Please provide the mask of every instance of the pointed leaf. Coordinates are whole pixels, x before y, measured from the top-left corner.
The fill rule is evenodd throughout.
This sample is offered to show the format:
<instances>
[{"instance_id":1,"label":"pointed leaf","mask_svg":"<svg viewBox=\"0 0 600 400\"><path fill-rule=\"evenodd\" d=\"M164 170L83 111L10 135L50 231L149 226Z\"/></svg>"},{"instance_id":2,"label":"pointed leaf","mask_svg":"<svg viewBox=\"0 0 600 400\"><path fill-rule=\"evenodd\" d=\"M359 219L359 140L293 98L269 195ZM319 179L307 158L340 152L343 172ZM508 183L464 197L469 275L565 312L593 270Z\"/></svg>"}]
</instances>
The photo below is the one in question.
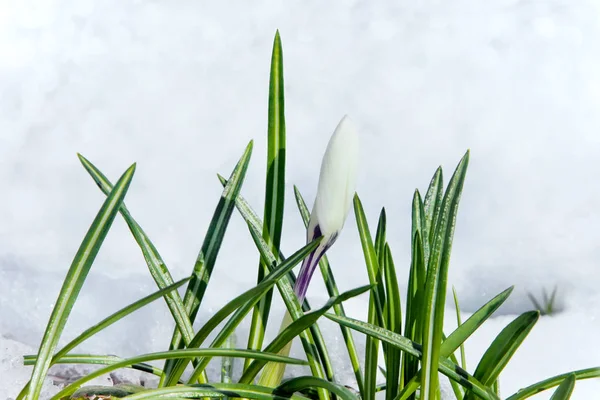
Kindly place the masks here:
<instances>
[{"instance_id":1,"label":"pointed leaf","mask_svg":"<svg viewBox=\"0 0 600 400\"><path fill-rule=\"evenodd\" d=\"M266 181L263 238L270 247L272 253L278 255L282 231L285 193L286 130L285 125L284 84L282 46L278 30L274 40L272 52L269 89L268 124L267 173ZM248 349L260 349L262 345L269 314L272 297L272 289L258 304L253 312L248 342ZM261 281L269 271L262 258L259 262L257 283ZM250 360L246 360L244 370L249 364Z\"/></svg>"},{"instance_id":2,"label":"pointed leaf","mask_svg":"<svg viewBox=\"0 0 600 400\"><path fill-rule=\"evenodd\" d=\"M134 163L121 177L104 202L81 244L70 267L53 309L39 349L37 361L33 369L28 399L38 399L40 394L43 382L51 362L52 357L70 313L100 248L124 199L135 171Z\"/></svg>"}]
</instances>

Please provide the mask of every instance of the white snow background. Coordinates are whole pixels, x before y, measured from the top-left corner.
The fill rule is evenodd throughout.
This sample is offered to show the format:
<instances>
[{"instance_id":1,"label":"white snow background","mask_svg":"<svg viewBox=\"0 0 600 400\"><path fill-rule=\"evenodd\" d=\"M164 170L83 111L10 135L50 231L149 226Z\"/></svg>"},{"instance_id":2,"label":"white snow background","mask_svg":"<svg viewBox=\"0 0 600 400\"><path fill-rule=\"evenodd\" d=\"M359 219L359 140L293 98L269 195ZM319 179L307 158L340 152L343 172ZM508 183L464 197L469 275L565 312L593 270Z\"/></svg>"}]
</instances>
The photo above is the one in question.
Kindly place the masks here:
<instances>
[{"instance_id":1,"label":"white snow background","mask_svg":"<svg viewBox=\"0 0 600 400\"><path fill-rule=\"evenodd\" d=\"M261 215L264 192L268 74L273 35L278 28L283 39L288 153L286 213L282 248L287 255L304 244L304 230L293 200L292 184L298 185L311 205L315 194L320 161L328 139L340 118L348 113L359 128L362 142L359 191L374 230L380 206L387 206L388 236L404 292L409 260L411 195L417 186L423 193L438 164L444 166L446 181L468 147L472 152L458 219L449 280L457 289L466 316L507 286L517 285L507 304L466 343L470 371L497 333L518 314L532 308L525 294L558 285L561 313L541 319L500 377L503 395L557 373L600 365L599 320L600 192L599 173L600 141L600 4L590 0L329 1L231 1L227 2L102 0L12 1L0 1L0 354L0 398L15 397L32 370L21 366L21 355L35 352L66 271L104 197L81 166L75 152L83 153L113 181L134 161L139 164L125 203L156 245L176 279L184 278L191 270L221 190L216 173L229 174L250 138L256 142L243 194ZM121 218L117 217L65 328L61 344L123 306L156 289L139 250ZM240 216L234 213L199 318L204 322L214 310L255 282L258 256ZM77 351L125 355L166 349L173 326L163 301L157 301L82 345ZM341 291L368 283L354 219L351 214L342 235L329 254ZM344 384L353 381L338 328L325 322ZM600 386L598 380L577 382L574 399L597 399ZM314 306L327 300L318 274L307 293ZM366 296L346 303L351 316L366 318ZM278 328L282 305L277 300L270 335ZM448 330L453 327L453 306L447 308ZM550 391L534 398L549 399ZM244 339L247 323L238 334Z\"/></svg>"}]
</instances>

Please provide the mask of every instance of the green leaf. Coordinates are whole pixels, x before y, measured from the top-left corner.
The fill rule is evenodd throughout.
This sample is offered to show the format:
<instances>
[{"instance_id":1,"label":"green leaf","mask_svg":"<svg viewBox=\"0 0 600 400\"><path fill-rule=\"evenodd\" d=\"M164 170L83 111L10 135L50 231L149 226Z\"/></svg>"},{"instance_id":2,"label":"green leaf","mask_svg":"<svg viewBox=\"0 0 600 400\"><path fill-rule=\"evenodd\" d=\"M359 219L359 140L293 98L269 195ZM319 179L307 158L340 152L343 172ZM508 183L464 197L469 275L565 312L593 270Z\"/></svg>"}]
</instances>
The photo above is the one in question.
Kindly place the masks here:
<instances>
[{"instance_id":1,"label":"green leaf","mask_svg":"<svg viewBox=\"0 0 600 400\"><path fill-rule=\"evenodd\" d=\"M220 347L224 342L235 330L238 325L247 314L267 291L272 287L296 265L318 246L320 239L317 239L300 249L267 275L260 284L244 292L229 302L218 311L200 328L195 336L190 343L190 348L197 348L201 346L213 330L235 310L238 310L225 325L214 340L210 347ZM184 372L188 362L187 358L186 360L176 360L171 376L165 381L165 385L173 385L181 376ZM203 359L198 363L192 376L192 378L199 375L202 370L208 363L209 359Z\"/></svg>"},{"instance_id":2,"label":"green leaf","mask_svg":"<svg viewBox=\"0 0 600 400\"><path fill-rule=\"evenodd\" d=\"M161 290L153 293L137 301L114 313L100 322L89 328L82 333L66 345L53 356L50 365L51 366L62 360L70 351L83 342L119 320L157 299L162 297L181 286L190 279L186 278ZM30 383L28 382L23 390L27 391ZM28 363L27 356L25 356L25 365L32 365ZM38 359L34 355L33 359Z\"/></svg>"},{"instance_id":3,"label":"green leaf","mask_svg":"<svg viewBox=\"0 0 600 400\"><path fill-rule=\"evenodd\" d=\"M325 389L334 394L343 400L358 400L360 399L344 386L325 380L309 376L301 376L290 379L278 387L276 391L279 394L291 394L303 391L307 389L316 387Z\"/></svg>"},{"instance_id":4,"label":"green leaf","mask_svg":"<svg viewBox=\"0 0 600 400\"><path fill-rule=\"evenodd\" d=\"M246 202L240 196L236 201L236 207L246 222L250 233L261 256L270 269L277 264L278 260L272 253L261 235L262 223ZM311 331L314 329L319 329L317 324L314 324L309 331L305 331L300 334L302 344L308 360L311 371L315 377L325 378L323 367L320 362L319 355L316 350L318 347L316 343L317 337L313 337ZM286 307L293 319L299 318L302 314L302 307L299 303L292 286L290 276L286 276L277 283L277 287ZM318 389L320 400L328 399L326 391L322 389ZM291 271L288 275L292 275Z\"/></svg>"},{"instance_id":5,"label":"green leaf","mask_svg":"<svg viewBox=\"0 0 600 400\"><path fill-rule=\"evenodd\" d=\"M340 327L357 383L358 389L362 396L364 396L363 387L363 377L358 354L350 328L340 325ZM319 263L320 269L329 297L339 296L339 291L326 254L324 254ZM297 204L305 226L307 228L310 218L310 214L305 202L301 194L296 186L294 186L294 191ZM333 306L334 312L338 315L346 316L345 311L342 303ZM328 369L324 366L326 370Z\"/></svg>"},{"instance_id":6,"label":"green leaf","mask_svg":"<svg viewBox=\"0 0 600 400\"><path fill-rule=\"evenodd\" d=\"M252 351L244 349L232 349L211 348L207 349L183 349L152 353L137 356L117 362L102 368L96 370L70 384L52 397L51 400L58 400L73 393L85 383L93 379L121 368L129 366L133 364L157 360L168 359L203 357L203 356L220 357L254 358L253 359L279 362L300 365L306 365L305 361L288 357L284 357L274 354L269 354L258 351Z\"/></svg>"},{"instance_id":7,"label":"green leaf","mask_svg":"<svg viewBox=\"0 0 600 400\"><path fill-rule=\"evenodd\" d=\"M461 345L503 304L513 291L514 287L511 286L496 296L479 309L469 318L462 324L458 326L456 330L451 333L441 346L441 352L442 356L447 357L455 351Z\"/></svg>"},{"instance_id":8,"label":"green leaf","mask_svg":"<svg viewBox=\"0 0 600 400\"><path fill-rule=\"evenodd\" d=\"M241 189L252 153L253 142L251 141L246 148L244 153L234 169L228 182L224 189L214 213L195 264L184 298L184 308L191 322L194 322L207 287L232 213L235 206L235 200ZM176 327L171 342L171 349L181 348L182 337L181 332ZM173 361L165 363L165 371L168 377L173 365Z\"/></svg>"},{"instance_id":9,"label":"green leaf","mask_svg":"<svg viewBox=\"0 0 600 400\"><path fill-rule=\"evenodd\" d=\"M166 288L173 284L173 279L168 269L159 253L149 238L139 225L133 218L123 202L119 210L123 218L127 224L134 238L141 250L151 275L160 289ZM175 321L176 325L183 336L184 343L188 344L194 334L193 327L185 310L182 299L177 291L169 291L168 295L164 297L167 305ZM102 172L83 156L78 154L79 159L83 166L93 179L102 192L106 195L112 190L112 185Z\"/></svg>"},{"instance_id":10,"label":"green leaf","mask_svg":"<svg viewBox=\"0 0 600 400\"><path fill-rule=\"evenodd\" d=\"M365 395L364 400L375 400L375 396L377 383L376 379L377 377L378 355L379 351L379 340L371 336L367 336L365 344L365 372L364 387ZM377 313L375 304L374 293L377 291L375 290L370 293L369 302L368 323L379 326L377 319Z\"/></svg>"},{"instance_id":11,"label":"green leaf","mask_svg":"<svg viewBox=\"0 0 600 400\"><path fill-rule=\"evenodd\" d=\"M513 287L510 287L496 296L479 309L469 318L455 330L445 339L440 348L440 355L443 357L451 357L456 350L460 346L503 304L513 291ZM399 400L407 399L410 395L416 391L420 384L417 378L421 373L420 369L405 387L398 397Z\"/></svg>"},{"instance_id":12,"label":"green leaf","mask_svg":"<svg viewBox=\"0 0 600 400\"><path fill-rule=\"evenodd\" d=\"M269 91L268 122L267 174L266 179L263 237L269 246L273 254L278 255L282 231L285 193L285 174L286 140L284 89L283 60L281 39L277 30L274 41L272 52ZM272 289L265 296L258 304L253 312L248 342L248 349L261 349L263 341L272 299ZM268 272L268 268L261 258L258 270L258 282L260 282ZM250 360L246 360L244 370L249 364Z\"/></svg>"},{"instance_id":13,"label":"green leaf","mask_svg":"<svg viewBox=\"0 0 600 400\"><path fill-rule=\"evenodd\" d=\"M376 313L379 323L383 325L384 321L383 312L383 306L385 302L385 295L382 283L380 278L381 276L377 253L374 246L365 213L359 197L355 193L354 200L354 207L359 234L364 255L369 279L371 285L376 285L374 292L374 300Z\"/></svg>"},{"instance_id":14,"label":"green leaf","mask_svg":"<svg viewBox=\"0 0 600 400\"><path fill-rule=\"evenodd\" d=\"M334 305L364 293L370 289L370 286L365 286L347 291L338 296L330 298L324 306L301 316L295 320L275 337L271 343L262 350L266 353L275 353L279 351L286 345L303 331L313 324ZM250 365L239 380L240 383L251 383L260 370L266 363L264 360L255 360Z\"/></svg>"},{"instance_id":15,"label":"green leaf","mask_svg":"<svg viewBox=\"0 0 600 400\"><path fill-rule=\"evenodd\" d=\"M35 399L39 398L43 382L49 368L53 354L73 306L83 285L98 252L110 228L127 192L135 170L134 163L121 177L106 199L88 231L76 254L62 286L45 331L38 353L38 359L32 371L29 399Z\"/></svg>"},{"instance_id":16,"label":"green leaf","mask_svg":"<svg viewBox=\"0 0 600 400\"><path fill-rule=\"evenodd\" d=\"M134 394L127 397L127 399L134 400L150 399L173 398L181 399L186 398L215 398L232 397L262 400L282 400L286 399L299 400L306 400L305 397L297 395L285 396L278 394L277 389L258 386L256 385L246 385L231 383L227 384L221 383L189 386L182 386L150 390Z\"/></svg>"},{"instance_id":17,"label":"green leaf","mask_svg":"<svg viewBox=\"0 0 600 400\"><path fill-rule=\"evenodd\" d=\"M456 291L454 287L454 285L452 288L453 298L455 306L456 315L457 321L457 327L461 326L462 325L462 321L460 308ZM461 363L461 367L466 370L467 369L466 362L466 357L465 352L464 345L462 342L459 347L460 347ZM444 342L448 341L446 339Z\"/></svg>"},{"instance_id":18,"label":"green leaf","mask_svg":"<svg viewBox=\"0 0 600 400\"><path fill-rule=\"evenodd\" d=\"M71 364L94 365L111 365L124 360L122 358L115 356L100 355L80 354L69 354L62 357L54 364ZM152 365L144 363L138 363L125 367L149 373L157 376L161 376L163 372L161 369L152 366ZM25 366L33 365L37 359L37 355L26 355L23 357ZM21 396L16 397L21 399Z\"/></svg>"},{"instance_id":19,"label":"green leaf","mask_svg":"<svg viewBox=\"0 0 600 400\"><path fill-rule=\"evenodd\" d=\"M576 378L574 374L572 374L563 381L552 396L550 400L570 400L571 396L574 389L575 383Z\"/></svg>"},{"instance_id":20,"label":"green leaf","mask_svg":"<svg viewBox=\"0 0 600 400\"><path fill-rule=\"evenodd\" d=\"M600 367L595 367L586 369L578 370L558 375L544 380L519 390L519 391L506 399L507 400L522 400L549 389L563 383L565 379L569 378L570 375L574 375L576 380L579 380L595 378L600 378Z\"/></svg>"},{"instance_id":21,"label":"green leaf","mask_svg":"<svg viewBox=\"0 0 600 400\"><path fill-rule=\"evenodd\" d=\"M385 249L385 258L384 269L385 285L387 297L386 310L386 317L388 329L394 333L401 334L402 326L402 314L399 289L393 258L388 244L386 242ZM386 381L388 385L386 392L386 399L391 400L395 398L398 393L400 386L400 381L401 351L393 346L384 343L384 349L386 352Z\"/></svg>"},{"instance_id":22,"label":"green leaf","mask_svg":"<svg viewBox=\"0 0 600 400\"><path fill-rule=\"evenodd\" d=\"M484 384L489 386L497 379L499 375L533 327L539 318L539 311L530 311L521 315L514 320L501 331L483 355L475 371L474 376ZM464 400L474 400L475 398L472 393L467 393Z\"/></svg>"},{"instance_id":23,"label":"green leaf","mask_svg":"<svg viewBox=\"0 0 600 400\"><path fill-rule=\"evenodd\" d=\"M343 317L332 314L326 313L325 317L365 334L376 338L399 348L404 352L412 355L419 359L423 357L422 346L402 336L381 327L361 321L347 317ZM500 400L491 390L461 368L444 357L440 357L438 367L440 372L452 380L456 381L462 386L470 389L484 400Z\"/></svg>"},{"instance_id":24,"label":"green leaf","mask_svg":"<svg viewBox=\"0 0 600 400\"><path fill-rule=\"evenodd\" d=\"M437 360L440 354L440 347L443 340L443 330L447 277L458 206L464 182L469 159L468 150L458 166L450 181L442 202L439 218L435 221L435 232L432 244L430 257L428 263L426 286L423 307L424 314L423 337L423 350L421 384L421 400L434 400L438 389Z\"/></svg>"},{"instance_id":25,"label":"green leaf","mask_svg":"<svg viewBox=\"0 0 600 400\"><path fill-rule=\"evenodd\" d=\"M407 298L405 328L405 336L409 339L415 342L422 343L422 338L422 305L425 286L426 267L421 232L421 228L425 222L423 206L419 192L416 190L413 197L412 208L411 264L407 292ZM419 362L416 358L405 353L403 357L402 374L402 381L406 383L415 377L419 366Z\"/></svg>"},{"instance_id":26,"label":"green leaf","mask_svg":"<svg viewBox=\"0 0 600 400\"><path fill-rule=\"evenodd\" d=\"M442 168L439 166L430 182L430 184L426 193L423 206L424 220L424 229L422 235L422 239L425 238L423 241L427 243L424 247L425 251L426 266L429 258L430 248L434 241L435 228L440 215L443 197L443 177Z\"/></svg>"}]
</instances>

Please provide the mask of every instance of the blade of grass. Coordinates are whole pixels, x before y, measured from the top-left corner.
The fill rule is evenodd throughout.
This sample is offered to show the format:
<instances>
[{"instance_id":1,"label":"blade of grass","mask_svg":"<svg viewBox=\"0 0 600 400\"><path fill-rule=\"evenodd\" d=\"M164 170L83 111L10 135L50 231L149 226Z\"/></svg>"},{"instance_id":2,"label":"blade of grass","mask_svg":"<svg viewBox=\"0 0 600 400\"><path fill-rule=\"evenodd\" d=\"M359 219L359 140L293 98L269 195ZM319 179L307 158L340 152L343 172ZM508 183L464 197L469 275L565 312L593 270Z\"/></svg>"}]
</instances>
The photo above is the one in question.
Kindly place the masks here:
<instances>
[{"instance_id":1,"label":"blade of grass","mask_svg":"<svg viewBox=\"0 0 600 400\"><path fill-rule=\"evenodd\" d=\"M164 296L181 286L190 279L186 278L163 289L155 292L123 308L86 330L66 345L53 356L51 361L50 366L60 362L62 358L66 356L71 350L89 338L97 334L104 329L128 315L159 298ZM22 392L25 394L29 387L30 383L28 381Z\"/></svg>"},{"instance_id":2,"label":"blade of grass","mask_svg":"<svg viewBox=\"0 0 600 400\"><path fill-rule=\"evenodd\" d=\"M494 340L482 357L473 375L485 385L491 385L497 379L499 375L538 320L540 315L538 310L527 312L522 314L505 327ZM465 396L465 400L475 400L475 394L467 392Z\"/></svg>"},{"instance_id":3,"label":"blade of grass","mask_svg":"<svg viewBox=\"0 0 600 400\"><path fill-rule=\"evenodd\" d=\"M386 242L385 249L384 276L385 280L385 288L387 296L386 309L386 317L388 329L394 333L401 334L402 326L402 315L399 290L395 267L393 261L393 259L389 245ZM387 384L386 399L391 400L395 398L401 386L400 381L401 351L398 349L388 344L383 344L387 354L386 361L386 380Z\"/></svg>"},{"instance_id":4,"label":"blade of grass","mask_svg":"<svg viewBox=\"0 0 600 400\"><path fill-rule=\"evenodd\" d=\"M141 355L126 359L96 370L81 378L73 382L54 395L50 400L58 400L73 393L85 383L100 376L133 364L157 360L181 358L190 358L207 356L218 357L254 358L255 359L279 362L300 365L306 365L306 361L293 358L243 349L233 349L211 348L209 349L183 349L152 353Z\"/></svg>"},{"instance_id":5,"label":"blade of grass","mask_svg":"<svg viewBox=\"0 0 600 400\"><path fill-rule=\"evenodd\" d=\"M363 376L358 355L352 334L349 328L339 324L355 376L359 392L363 397ZM320 258L319 266L329 297L339 296L339 291L326 254ZM297 187L294 185L294 192L298 208L304 223L305 227L308 227L310 217L310 213L302 196ZM334 312L338 315L346 316L343 304L340 303L333 306Z\"/></svg>"},{"instance_id":6,"label":"blade of grass","mask_svg":"<svg viewBox=\"0 0 600 400\"><path fill-rule=\"evenodd\" d=\"M200 398L216 398L231 397L261 400L285 400L289 399L296 400L307 400L307 398L299 395L284 396L277 394L276 388L270 388L253 385L249 385L216 383L208 385L185 386L157 389L140 392L126 397L130 400L155 399L167 398L171 399L175 398L179 399Z\"/></svg>"},{"instance_id":7,"label":"blade of grass","mask_svg":"<svg viewBox=\"0 0 600 400\"><path fill-rule=\"evenodd\" d=\"M425 249L425 254L426 266L428 262L430 250L430 246L433 245L434 240L435 228L441 211L441 207L443 199L443 175L442 168L439 166L430 182L423 205L423 210L425 218L425 228L422 235L423 242L427 242Z\"/></svg>"},{"instance_id":8,"label":"blade of grass","mask_svg":"<svg viewBox=\"0 0 600 400\"><path fill-rule=\"evenodd\" d=\"M119 210L123 218L127 224L135 240L140 248L151 275L156 283L159 289L163 289L173 284L173 279L167 267L159 253L149 238L139 225L130 214L123 202ZM181 297L177 291L171 291L165 297L165 301L174 320L178 329L182 334L184 342L187 346L194 334L193 328L185 309ZM82 155L78 154L79 159L85 169L90 175L102 192L106 195L112 190L112 184L101 171Z\"/></svg>"},{"instance_id":9,"label":"blade of grass","mask_svg":"<svg viewBox=\"0 0 600 400\"><path fill-rule=\"evenodd\" d=\"M219 347L234 331L238 325L247 314L267 291L272 287L295 266L300 262L317 247L320 240L319 238L299 250L270 272L261 283L241 294L229 302L218 311L200 328L195 336L190 343L190 348L197 348L201 346L212 331L233 312L237 310L235 314L225 325L214 340L210 347ZM183 359L175 362L171 376L165 382L166 385L173 385L183 374L189 360ZM192 376L200 374L200 369L205 367L208 363L209 359L203 359L198 364Z\"/></svg>"},{"instance_id":10,"label":"blade of grass","mask_svg":"<svg viewBox=\"0 0 600 400\"><path fill-rule=\"evenodd\" d=\"M278 30L275 35L272 52L269 89L268 125L267 172L266 181L263 238L270 247L273 254L278 255L282 231L285 193L285 173L286 141L284 87L283 64L282 45ZM271 289L258 304L253 312L248 341L248 349L261 349L264 338L264 334L268 320L273 293ZM268 272L268 268L261 259L259 263L257 283L261 281ZM249 365L250 359L245 361L244 370Z\"/></svg>"},{"instance_id":11,"label":"blade of grass","mask_svg":"<svg viewBox=\"0 0 600 400\"><path fill-rule=\"evenodd\" d=\"M422 346L407 339L407 338L375 325L347 317L338 316L334 314L326 313L325 317L363 333L367 335L372 335L380 340L393 345L397 347L403 351L421 359L423 355ZM462 386L471 389L484 400L500 400L491 390L461 368L444 357L440 357L438 366L439 371Z\"/></svg>"},{"instance_id":12,"label":"blade of grass","mask_svg":"<svg viewBox=\"0 0 600 400\"><path fill-rule=\"evenodd\" d=\"M255 213L241 196L236 201L236 207L246 222L250 233L262 257L270 268L278 262L276 256L271 253L269 248L260 233L262 223ZM316 350L318 346L309 330L300 334L302 344L308 360L313 375L320 378L325 378L323 367L320 362L321 360ZM286 276L277 283L277 287L288 310L293 319L297 319L302 313L302 308L299 303L293 289L290 277ZM328 396L325 390L318 389L320 400L327 400ZM318 325L314 325L311 329L319 329ZM323 348L327 347L323 344Z\"/></svg>"},{"instance_id":13,"label":"blade of grass","mask_svg":"<svg viewBox=\"0 0 600 400\"><path fill-rule=\"evenodd\" d=\"M368 277L371 285L377 285L374 289L374 300L377 318L380 324L384 327L383 306L385 302L385 295L382 282L380 278L381 276L377 253L374 246L365 213L359 197L355 193L354 200L354 207L358 230L367 268Z\"/></svg>"},{"instance_id":14,"label":"blade of grass","mask_svg":"<svg viewBox=\"0 0 600 400\"><path fill-rule=\"evenodd\" d=\"M445 339L440 348L440 353L441 357L451 357L456 350L461 345L503 304L513 291L513 286L497 295L474 313ZM404 400L408 398L416 391L420 384L418 377L422 371L419 371L404 388L397 398L399 400Z\"/></svg>"},{"instance_id":15,"label":"blade of grass","mask_svg":"<svg viewBox=\"0 0 600 400\"><path fill-rule=\"evenodd\" d=\"M438 386L437 360L440 354L440 348L442 341L447 278L451 250L457 212L469 159L468 151L459 163L450 181L442 202L440 214L435 227L435 233L428 266L425 294L423 305L424 318L423 335L423 350L421 384L421 400L430 400L435 399Z\"/></svg>"},{"instance_id":16,"label":"blade of grass","mask_svg":"<svg viewBox=\"0 0 600 400\"><path fill-rule=\"evenodd\" d=\"M376 245L372 243L371 235L366 218L363 207L358 195L354 195L354 207L358 230L365 259L370 284L375 286L370 296L369 303L368 322L380 326L385 327L384 311L385 297L383 283L381 276L380 264L377 249L383 247L382 243L386 242L384 236L385 216L384 212L376 238ZM364 384L365 400L374 400L377 386L376 378L377 370L379 343L377 339L370 336L366 337L365 352L365 373Z\"/></svg>"},{"instance_id":17,"label":"blade of grass","mask_svg":"<svg viewBox=\"0 0 600 400\"><path fill-rule=\"evenodd\" d=\"M263 263L272 262L268 260L275 259L275 255L264 258L262 254L272 253L264 239L257 237L257 233L262 223L257 215L242 196L238 195L236 202L236 206L249 226L250 232L257 247L262 248L261 255L264 259ZM334 372L324 339L317 323L310 327L310 332L314 342L314 346L318 354L318 360L320 361L325 374L326 378L331 381L335 380ZM296 279L294 274L291 270L288 274L289 283L293 287ZM304 299L301 310L306 311L310 310L308 300ZM285 258L280 250L276 261L280 262ZM219 176L221 183L225 185L227 180ZM325 260L326 263L327 258L323 256L319 265ZM331 274L331 279L334 285L333 277ZM336 305L337 308L342 305Z\"/></svg>"},{"instance_id":18,"label":"blade of grass","mask_svg":"<svg viewBox=\"0 0 600 400\"><path fill-rule=\"evenodd\" d=\"M94 365L111 365L124 360L122 358L115 356L100 355L80 354L69 354L60 358L55 364L71 364ZM161 369L152 366L152 365L144 363L137 363L125 368L129 368L149 373L157 376L161 376L163 372ZM23 365L28 366L33 365L37 359L37 355L25 355Z\"/></svg>"},{"instance_id":19,"label":"blade of grass","mask_svg":"<svg viewBox=\"0 0 600 400\"><path fill-rule=\"evenodd\" d=\"M375 400L375 396L377 383L377 371L379 347L379 340L371 336L367 336L365 344L365 367L364 390L366 395L365 400ZM377 313L375 303L374 294L375 290L370 294L369 301L368 322L373 325L377 325Z\"/></svg>"},{"instance_id":20,"label":"blade of grass","mask_svg":"<svg viewBox=\"0 0 600 400\"><path fill-rule=\"evenodd\" d=\"M207 287L232 213L235 206L235 200L241 189L252 153L253 143L251 140L233 171L227 185L226 185L213 215L192 273L192 278L189 283L183 301L185 310L191 322L194 322ZM172 336L170 349L176 349L182 347L182 336L180 331L176 328ZM174 361L168 361L165 365L166 380L169 375Z\"/></svg>"},{"instance_id":21,"label":"blade of grass","mask_svg":"<svg viewBox=\"0 0 600 400\"><path fill-rule=\"evenodd\" d=\"M576 381L575 375L571 374L561 383L555 392L549 400L570 400L575 384L575 379Z\"/></svg>"},{"instance_id":22,"label":"blade of grass","mask_svg":"<svg viewBox=\"0 0 600 400\"><path fill-rule=\"evenodd\" d=\"M294 321L276 336L273 340L263 351L267 353L275 353L281 350L287 344L302 332L306 330L309 326L313 324L334 305L364 293L370 289L370 286L363 286L343 293L339 296L330 298L325 305L320 308L303 315ZM253 360L240 379L238 383L251 383L261 369L267 363L263 360Z\"/></svg>"},{"instance_id":23,"label":"blade of grass","mask_svg":"<svg viewBox=\"0 0 600 400\"><path fill-rule=\"evenodd\" d=\"M42 386L51 362L52 355L56 347L70 313L98 252L124 199L135 171L134 163L121 177L104 202L81 244L70 267L52 312L41 343L38 354L38 360L34 366L30 382L30 391L28 398L33 400L39 398Z\"/></svg>"},{"instance_id":24,"label":"blade of grass","mask_svg":"<svg viewBox=\"0 0 600 400\"><path fill-rule=\"evenodd\" d=\"M453 285L452 289L453 297L456 311L457 327L461 326L462 324L461 312L455 287ZM464 345L462 342L459 347L460 349L461 363L461 367L466 370L467 369L466 362L466 357L465 352Z\"/></svg>"},{"instance_id":25,"label":"blade of grass","mask_svg":"<svg viewBox=\"0 0 600 400\"><path fill-rule=\"evenodd\" d=\"M422 314L421 309L421 305L425 288L425 275L426 269L420 232L416 231L412 241L412 249L411 264L408 283L408 287L406 295L406 321L404 327L404 333L406 337L414 342L418 343L422 343L422 323L420 317ZM407 353L404 353L402 361L402 381L405 383L416 377L419 366L419 360ZM422 206L420 202L420 197L417 191L413 203L413 220L415 217L415 212Z\"/></svg>"},{"instance_id":26,"label":"blade of grass","mask_svg":"<svg viewBox=\"0 0 600 400\"><path fill-rule=\"evenodd\" d=\"M358 400L358 397L345 387L339 384L334 383L321 379L310 376L301 376L290 379L278 387L276 391L278 393L290 395L296 392L300 392L310 388L319 387L327 390L331 393L336 395L339 399L346 400Z\"/></svg>"},{"instance_id":27,"label":"blade of grass","mask_svg":"<svg viewBox=\"0 0 600 400\"><path fill-rule=\"evenodd\" d=\"M521 389L516 393L507 398L506 400L521 400L526 399L534 395L559 385L560 384L571 375L575 376L576 380L580 380L596 378L600 378L600 367L594 367L592 368L578 370L558 375L533 384L525 388Z\"/></svg>"}]
</instances>

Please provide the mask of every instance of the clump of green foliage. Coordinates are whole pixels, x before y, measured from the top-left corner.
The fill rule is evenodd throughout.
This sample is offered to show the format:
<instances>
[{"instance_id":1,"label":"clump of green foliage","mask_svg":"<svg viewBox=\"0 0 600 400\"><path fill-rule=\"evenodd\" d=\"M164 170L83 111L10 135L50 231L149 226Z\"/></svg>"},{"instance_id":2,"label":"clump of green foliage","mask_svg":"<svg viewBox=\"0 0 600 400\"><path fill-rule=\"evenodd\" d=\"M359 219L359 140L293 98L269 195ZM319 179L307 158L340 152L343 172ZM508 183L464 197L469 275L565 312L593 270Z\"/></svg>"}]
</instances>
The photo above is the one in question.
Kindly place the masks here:
<instances>
[{"instance_id":1,"label":"clump of green foliage","mask_svg":"<svg viewBox=\"0 0 600 400\"><path fill-rule=\"evenodd\" d=\"M436 169L423 198L417 189L412 200L411 257L407 294L401 295L396 274L396 261L386 237L387 213L382 209L375 231L370 228L359 195L354 196L354 212L369 280L368 285L339 294L332 267L325 255L320 262L320 271L330 297L324 305L313 307L306 301L299 303L292 288L295 278L292 269L317 247L319 238L285 257L280 247L283 224L286 141L282 50L280 38L276 33L272 54L269 93L267 170L263 221L240 194L254 145L250 142L228 178L219 177L224 188L217 203L196 262L189 277L176 283L154 244L135 220L123 201L135 172L135 163L114 184L95 166L80 154L80 161L106 198L83 241L69 269L51 315L37 355L25 357L25 363L33 366L32 378L16 399L38 399L49 368L58 363L102 365L99 369L65 386L52 400L101 396L132 399L185 398L240 398L266 400L297 399L315 399L374 400L377 392L384 392L386 400L433 400L441 398L439 372L449 378L454 395L459 400L498 400L500 374L538 320L540 312L530 311L518 316L499 333L473 369L468 369L463 344L510 297L512 287L495 296L463 322L455 293L458 327L450 332L443 331L449 264L457 213L469 161L469 151L463 156L445 188L442 168ZM58 344L64 326L102 243L118 213L124 219L141 251L158 290L102 320L59 349ZM167 350L124 359L116 356L76 354L71 351L87 339L147 304L162 297L176 324ZM235 210L244 220L259 253L257 285L232 299L214 314L196 331L193 326L217 263L219 251L230 220ZM338 324L355 374L357 392L338 383L319 324L324 317ZM552 399L569 399L576 380L600 376L600 368L591 368L555 376L522 389L503 399L522 400L540 392L558 386ZM111 388L85 387L91 379L122 368L134 368L161 377L157 388L123 386ZM275 387L263 387L253 383L267 362L309 365L310 375L296 376ZM268 343L263 343L275 286L294 321ZM362 294L369 295L368 321L352 319L345 315L343 301ZM237 327L250 313L252 323L246 347L236 348L230 339ZM305 360L278 355L278 351L299 335L305 354ZM206 372L207 365L215 356L224 359L222 380L211 381ZM304 223L308 223L310 215L298 188L294 188L297 206ZM245 359L242 376L234 381L230 368L232 357ZM355 332L366 335L363 369L360 352L353 339ZM384 371L384 382L377 382L377 371ZM183 299L176 289L187 284ZM164 361L162 369L150 362ZM461 349L461 364L454 354ZM381 346L383 358L378 358Z\"/></svg>"},{"instance_id":2,"label":"clump of green foliage","mask_svg":"<svg viewBox=\"0 0 600 400\"><path fill-rule=\"evenodd\" d=\"M527 293L527 295L530 300L535 308L535 309L539 311L541 315L551 315L555 314L558 310L556 306L556 298L558 287L556 285L549 296L545 288L542 291L542 297L540 301L530 292Z\"/></svg>"}]
</instances>

